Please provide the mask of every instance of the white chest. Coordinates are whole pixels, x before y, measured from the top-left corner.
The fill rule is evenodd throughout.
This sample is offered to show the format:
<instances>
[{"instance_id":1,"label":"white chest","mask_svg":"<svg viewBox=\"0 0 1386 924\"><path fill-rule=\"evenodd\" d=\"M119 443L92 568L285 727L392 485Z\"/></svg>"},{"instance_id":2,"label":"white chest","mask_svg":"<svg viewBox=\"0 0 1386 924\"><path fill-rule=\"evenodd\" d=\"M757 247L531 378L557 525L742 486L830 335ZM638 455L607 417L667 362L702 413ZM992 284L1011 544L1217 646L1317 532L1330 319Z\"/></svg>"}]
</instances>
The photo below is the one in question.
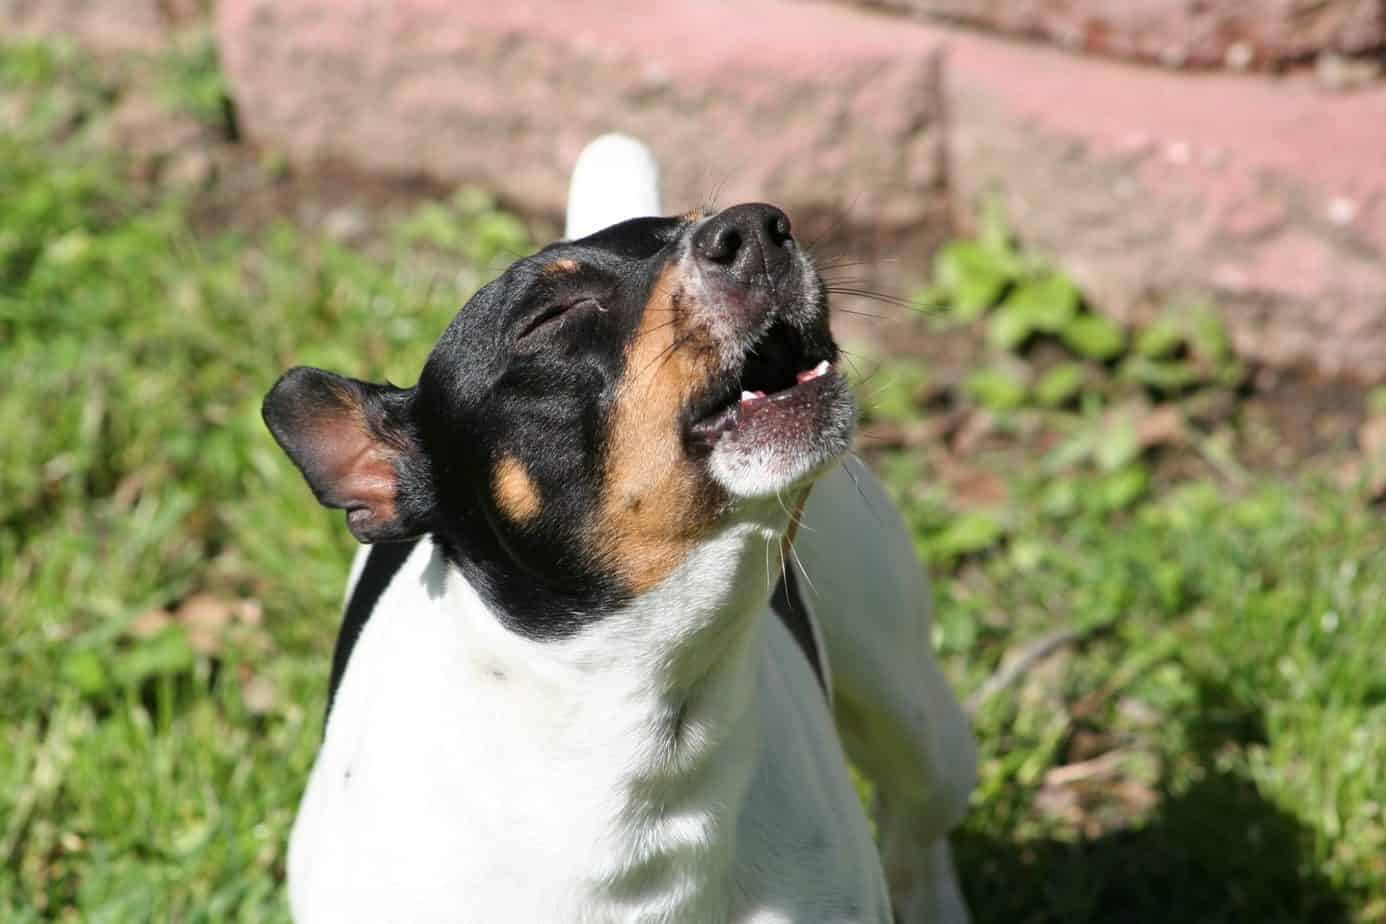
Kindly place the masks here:
<instances>
[{"instance_id":1,"label":"white chest","mask_svg":"<svg viewBox=\"0 0 1386 924\"><path fill-rule=\"evenodd\" d=\"M884 886L827 717L806 662L795 672L768 661L773 644L793 645L782 632L742 626L754 636L731 651L712 679L687 699L666 702L643 686L640 670L611 671L603 660L638 657L630 636L606 638L602 654L574 651L561 664L541 658L490 620L459 619L459 612L481 605L424 542L386 592L356 646L295 826L290 855L290 897L299 924L362 922L885 920ZM804 905L845 912L804 917Z\"/></svg>"}]
</instances>

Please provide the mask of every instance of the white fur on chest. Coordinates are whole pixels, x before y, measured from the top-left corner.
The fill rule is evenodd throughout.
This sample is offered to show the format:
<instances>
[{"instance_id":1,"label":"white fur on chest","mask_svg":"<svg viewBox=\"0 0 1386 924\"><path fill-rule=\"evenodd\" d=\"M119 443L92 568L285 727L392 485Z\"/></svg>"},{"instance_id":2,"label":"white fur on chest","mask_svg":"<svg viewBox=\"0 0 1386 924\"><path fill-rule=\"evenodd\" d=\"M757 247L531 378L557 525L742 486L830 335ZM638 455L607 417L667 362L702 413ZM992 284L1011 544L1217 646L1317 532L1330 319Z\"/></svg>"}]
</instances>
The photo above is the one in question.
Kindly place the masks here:
<instances>
[{"instance_id":1,"label":"white fur on chest","mask_svg":"<svg viewBox=\"0 0 1386 924\"><path fill-rule=\"evenodd\" d=\"M447 567L430 542L421 542L385 593L353 652L294 831L290 856L290 892L299 924L320 922L665 921L888 921L884 882L819 688L784 629L762 613L768 571L758 543L732 534L707 544L660 588L633 607L563 642L532 642L506 631L456 571Z\"/></svg>"}]
</instances>

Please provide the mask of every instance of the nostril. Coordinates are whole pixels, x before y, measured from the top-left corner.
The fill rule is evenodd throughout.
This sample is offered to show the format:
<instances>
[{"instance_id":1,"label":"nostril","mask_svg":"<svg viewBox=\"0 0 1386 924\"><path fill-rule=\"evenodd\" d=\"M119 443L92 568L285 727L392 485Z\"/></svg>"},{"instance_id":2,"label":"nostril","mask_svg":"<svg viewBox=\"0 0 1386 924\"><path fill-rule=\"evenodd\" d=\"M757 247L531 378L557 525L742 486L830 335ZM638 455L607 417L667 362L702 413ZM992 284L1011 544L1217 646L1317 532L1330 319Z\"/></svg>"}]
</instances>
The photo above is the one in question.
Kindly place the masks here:
<instances>
[{"instance_id":1,"label":"nostril","mask_svg":"<svg viewBox=\"0 0 1386 924\"><path fill-rule=\"evenodd\" d=\"M692 244L697 258L706 264L716 265L737 275L781 273L794 246L790 220L779 208L763 203L748 203L732 207L706 220L695 230Z\"/></svg>"},{"instance_id":2,"label":"nostril","mask_svg":"<svg viewBox=\"0 0 1386 924\"><path fill-rule=\"evenodd\" d=\"M778 246L782 246L792 240L791 227L788 217L782 213L775 213L768 217L765 227L768 240Z\"/></svg>"},{"instance_id":3,"label":"nostril","mask_svg":"<svg viewBox=\"0 0 1386 924\"><path fill-rule=\"evenodd\" d=\"M733 263L743 243L742 234L732 225L723 225L711 237L706 243L703 249L703 256L711 262L723 264L729 264Z\"/></svg>"}]
</instances>

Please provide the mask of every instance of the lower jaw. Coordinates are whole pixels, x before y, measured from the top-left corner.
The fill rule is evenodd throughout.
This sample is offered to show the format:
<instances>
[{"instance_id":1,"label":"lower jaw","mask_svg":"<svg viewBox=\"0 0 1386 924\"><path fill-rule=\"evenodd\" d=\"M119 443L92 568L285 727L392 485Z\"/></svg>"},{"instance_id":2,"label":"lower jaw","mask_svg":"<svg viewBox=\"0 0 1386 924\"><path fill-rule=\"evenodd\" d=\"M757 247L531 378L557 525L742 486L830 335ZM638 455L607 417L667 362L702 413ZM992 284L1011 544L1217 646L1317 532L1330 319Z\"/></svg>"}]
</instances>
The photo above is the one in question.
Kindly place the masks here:
<instances>
[{"instance_id":1,"label":"lower jaw","mask_svg":"<svg viewBox=\"0 0 1386 924\"><path fill-rule=\"evenodd\" d=\"M719 459L714 456L711 464L713 478L731 497L742 500L778 497L782 499L802 487L807 486L840 458L837 454L817 457L796 459L785 465L768 464L760 460Z\"/></svg>"},{"instance_id":2,"label":"lower jaw","mask_svg":"<svg viewBox=\"0 0 1386 924\"><path fill-rule=\"evenodd\" d=\"M706 462L713 480L732 497L749 498L775 495L812 480L850 449L855 420L855 404L849 385L834 373L785 395L767 398L747 414L745 404L735 425L716 436L706 448Z\"/></svg>"},{"instance_id":3,"label":"lower jaw","mask_svg":"<svg viewBox=\"0 0 1386 924\"><path fill-rule=\"evenodd\" d=\"M708 464L713 479L733 497L748 498L781 495L787 491L810 483L847 452L851 443L851 427L843 427L832 430L817 431L792 440L749 444L733 439L723 439L708 457Z\"/></svg>"}]
</instances>

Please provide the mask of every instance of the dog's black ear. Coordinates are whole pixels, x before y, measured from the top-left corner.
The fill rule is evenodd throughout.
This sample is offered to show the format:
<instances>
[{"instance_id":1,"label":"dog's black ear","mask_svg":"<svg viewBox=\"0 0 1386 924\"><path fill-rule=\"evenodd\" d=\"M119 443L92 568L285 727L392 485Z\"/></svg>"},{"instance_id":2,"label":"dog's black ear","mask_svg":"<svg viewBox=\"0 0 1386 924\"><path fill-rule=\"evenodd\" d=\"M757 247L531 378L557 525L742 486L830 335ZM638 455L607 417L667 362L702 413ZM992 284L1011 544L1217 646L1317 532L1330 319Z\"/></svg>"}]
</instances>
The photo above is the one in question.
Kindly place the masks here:
<instances>
[{"instance_id":1,"label":"dog's black ear","mask_svg":"<svg viewBox=\"0 0 1386 924\"><path fill-rule=\"evenodd\" d=\"M346 510L349 529L363 543L398 541L413 538L427 531L431 502L427 464L419 449L410 414L411 390L363 382L313 368L297 367L284 374L264 399L262 415L272 435L303 474L318 500L325 506Z\"/></svg>"}]
</instances>

